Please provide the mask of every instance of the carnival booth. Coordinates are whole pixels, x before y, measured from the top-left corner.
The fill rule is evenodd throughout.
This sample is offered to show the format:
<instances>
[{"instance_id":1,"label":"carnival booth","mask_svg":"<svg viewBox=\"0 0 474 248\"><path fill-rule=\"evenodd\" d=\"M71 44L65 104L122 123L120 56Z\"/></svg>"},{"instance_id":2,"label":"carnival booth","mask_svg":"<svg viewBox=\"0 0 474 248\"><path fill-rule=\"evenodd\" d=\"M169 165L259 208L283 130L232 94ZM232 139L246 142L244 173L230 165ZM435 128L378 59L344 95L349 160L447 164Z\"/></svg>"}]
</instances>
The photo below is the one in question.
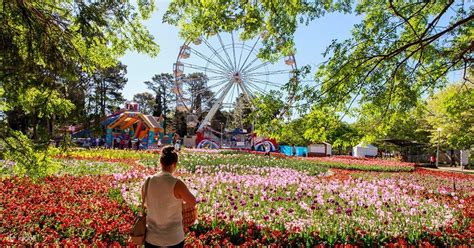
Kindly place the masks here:
<instances>
[{"instance_id":1,"label":"carnival booth","mask_svg":"<svg viewBox=\"0 0 474 248\"><path fill-rule=\"evenodd\" d=\"M308 157L318 157L331 156L332 152L332 148L331 144L324 142L321 143L308 145Z\"/></svg>"},{"instance_id":2,"label":"carnival booth","mask_svg":"<svg viewBox=\"0 0 474 248\"><path fill-rule=\"evenodd\" d=\"M378 148L370 144L364 146L362 143L361 143L354 147L352 153L354 157L364 158L365 157L376 157L378 153Z\"/></svg>"}]
</instances>

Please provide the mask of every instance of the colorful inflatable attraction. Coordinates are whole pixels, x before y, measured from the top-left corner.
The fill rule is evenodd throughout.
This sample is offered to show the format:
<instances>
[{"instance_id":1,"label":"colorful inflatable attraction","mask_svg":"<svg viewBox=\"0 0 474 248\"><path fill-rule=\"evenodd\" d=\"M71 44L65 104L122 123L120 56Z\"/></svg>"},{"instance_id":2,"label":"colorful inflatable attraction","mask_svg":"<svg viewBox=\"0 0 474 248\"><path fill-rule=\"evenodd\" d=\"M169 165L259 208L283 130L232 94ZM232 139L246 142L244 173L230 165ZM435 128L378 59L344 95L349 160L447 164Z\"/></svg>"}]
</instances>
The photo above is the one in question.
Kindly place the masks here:
<instances>
[{"instance_id":1,"label":"colorful inflatable attraction","mask_svg":"<svg viewBox=\"0 0 474 248\"><path fill-rule=\"evenodd\" d=\"M140 139L144 148L146 148L151 145L155 142L155 137L160 134L163 130L158 120L154 117L150 115L145 115L139 112L124 111L116 115L112 115L103 122L103 125L106 126L106 144L110 147L112 143L113 138L118 137L129 139Z\"/></svg>"}]
</instances>

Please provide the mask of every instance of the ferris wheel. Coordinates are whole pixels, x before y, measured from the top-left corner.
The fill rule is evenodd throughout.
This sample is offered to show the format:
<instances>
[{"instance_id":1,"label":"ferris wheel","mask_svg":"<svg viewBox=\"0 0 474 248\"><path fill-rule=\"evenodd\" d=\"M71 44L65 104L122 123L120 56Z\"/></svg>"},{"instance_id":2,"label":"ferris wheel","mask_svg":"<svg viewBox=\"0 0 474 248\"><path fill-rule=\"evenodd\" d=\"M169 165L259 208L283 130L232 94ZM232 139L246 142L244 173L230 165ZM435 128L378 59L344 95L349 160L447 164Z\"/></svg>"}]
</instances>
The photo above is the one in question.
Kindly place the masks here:
<instances>
[{"instance_id":1,"label":"ferris wheel","mask_svg":"<svg viewBox=\"0 0 474 248\"><path fill-rule=\"evenodd\" d=\"M245 102L249 104L248 108L255 109L252 104L254 97L258 94L267 94L274 89L281 92L286 99L282 99L288 106L293 102L294 93L290 89L295 87L284 87L285 85L298 83L296 71L297 67L294 54L290 54L275 61L264 61L257 56L265 35L259 37L252 40L241 41L237 33L231 32L229 33L220 33L208 38L201 37L196 40L187 40L180 48L176 61L173 65L173 71L175 78L175 92L177 96L177 110L184 111L190 114L187 118L187 126L195 127L198 123L196 116L192 112L192 98L207 92L212 92L213 98L208 100L207 114L198 127L198 131L209 125L216 112L220 109L230 111L235 107L239 98L244 98ZM196 73L204 76L205 85L191 96L186 87L189 87L185 75ZM288 109L281 109L281 115Z\"/></svg>"}]
</instances>

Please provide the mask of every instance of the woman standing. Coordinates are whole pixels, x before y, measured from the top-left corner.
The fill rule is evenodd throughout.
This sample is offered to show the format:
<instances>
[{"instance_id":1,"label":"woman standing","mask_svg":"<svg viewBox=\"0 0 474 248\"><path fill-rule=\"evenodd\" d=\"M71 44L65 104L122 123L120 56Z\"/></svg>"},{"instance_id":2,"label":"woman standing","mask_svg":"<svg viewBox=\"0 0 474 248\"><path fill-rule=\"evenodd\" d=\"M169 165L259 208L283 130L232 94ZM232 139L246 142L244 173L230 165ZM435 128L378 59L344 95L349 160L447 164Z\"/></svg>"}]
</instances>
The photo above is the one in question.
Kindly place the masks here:
<instances>
[{"instance_id":1,"label":"woman standing","mask_svg":"<svg viewBox=\"0 0 474 248\"><path fill-rule=\"evenodd\" d=\"M145 200L145 206L147 210L147 215L146 219L147 225L147 229L145 247L184 247L184 243L185 235L183 230L182 217L182 208L183 200L188 207L193 207L197 204L195 197L181 180L171 174L176 170L178 159L178 155L173 147L169 146L163 148L161 152L160 161L162 171L150 178L147 193ZM145 190L142 187L142 198Z\"/></svg>"}]
</instances>

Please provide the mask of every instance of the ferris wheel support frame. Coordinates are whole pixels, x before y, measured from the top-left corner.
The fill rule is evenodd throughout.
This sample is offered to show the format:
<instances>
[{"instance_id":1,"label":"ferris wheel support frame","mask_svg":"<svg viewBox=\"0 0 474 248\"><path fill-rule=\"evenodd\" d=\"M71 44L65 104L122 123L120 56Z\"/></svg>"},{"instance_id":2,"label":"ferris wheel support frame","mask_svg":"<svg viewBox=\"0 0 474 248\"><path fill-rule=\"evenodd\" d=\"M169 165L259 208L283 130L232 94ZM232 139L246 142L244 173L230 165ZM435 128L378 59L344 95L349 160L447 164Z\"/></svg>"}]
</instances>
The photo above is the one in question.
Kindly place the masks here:
<instances>
[{"instance_id":1,"label":"ferris wheel support frame","mask_svg":"<svg viewBox=\"0 0 474 248\"><path fill-rule=\"evenodd\" d=\"M221 106L227 94L233 86L233 85L232 81L225 86L226 88L222 92L218 100L212 107L204 119L200 124L197 130L197 132L199 132L203 130L204 128L205 127L210 124L210 121L214 116L217 112L217 111Z\"/></svg>"}]
</instances>

